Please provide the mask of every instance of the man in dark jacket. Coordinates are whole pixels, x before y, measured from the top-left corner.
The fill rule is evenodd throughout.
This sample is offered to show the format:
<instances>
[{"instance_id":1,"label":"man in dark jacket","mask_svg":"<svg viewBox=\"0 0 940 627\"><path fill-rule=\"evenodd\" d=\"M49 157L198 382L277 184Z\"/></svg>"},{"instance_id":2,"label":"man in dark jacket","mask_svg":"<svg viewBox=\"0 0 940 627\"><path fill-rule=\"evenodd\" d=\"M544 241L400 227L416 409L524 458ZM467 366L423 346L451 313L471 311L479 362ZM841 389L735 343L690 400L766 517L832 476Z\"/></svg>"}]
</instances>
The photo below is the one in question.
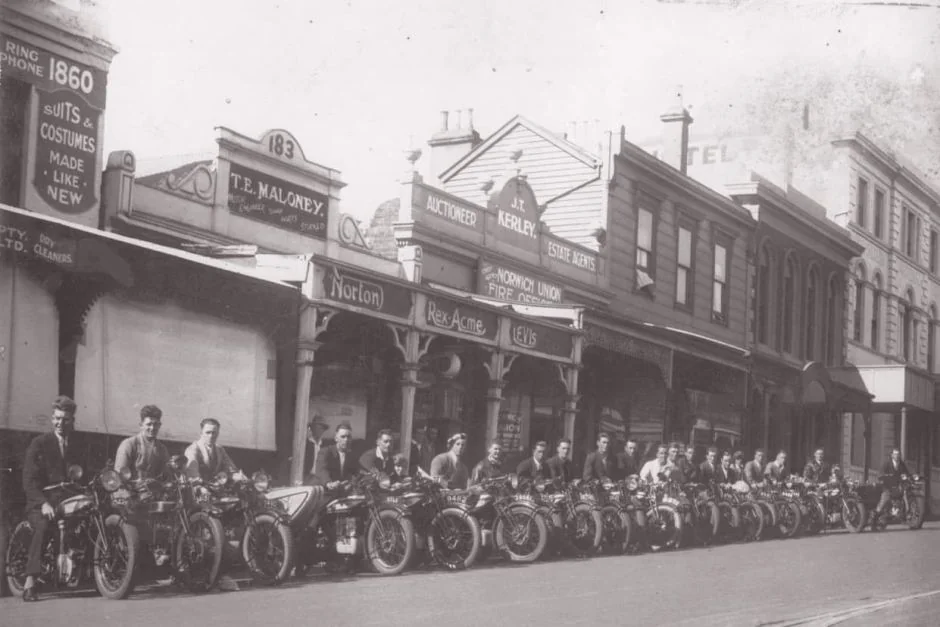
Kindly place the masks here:
<instances>
[{"instance_id":1,"label":"man in dark jacket","mask_svg":"<svg viewBox=\"0 0 940 627\"><path fill-rule=\"evenodd\" d=\"M891 500L890 493L890 489L897 486L898 482L904 477L910 477L911 475L906 465L902 459L900 449L894 448L891 453L890 459L886 461L882 468L883 486L881 497L874 513L875 517L880 517L884 508Z\"/></svg>"},{"instance_id":2,"label":"man in dark jacket","mask_svg":"<svg viewBox=\"0 0 940 627\"><path fill-rule=\"evenodd\" d=\"M623 452L617 454L616 459L616 479L622 479L639 473L639 465L636 458L638 444L636 440L631 438L627 440L625 447Z\"/></svg>"},{"instance_id":3,"label":"man in dark jacket","mask_svg":"<svg viewBox=\"0 0 940 627\"><path fill-rule=\"evenodd\" d=\"M392 432L388 429L383 429L378 432L376 440L376 448L367 450L363 453L359 460L360 469L366 472L371 472L375 471L391 476L394 471L391 449L392 439Z\"/></svg>"},{"instance_id":4,"label":"man in dark jacket","mask_svg":"<svg viewBox=\"0 0 940 627\"><path fill-rule=\"evenodd\" d=\"M613 467L613 463L609 460L607 451L609 444L610 438L607 433L601 432L597 439L597 447L596 451L589 454L585 461L583 472L583 479L587 481L595 479L609 479L612 473L616 472Z\"/></svg>"},{"instance_id":5,"label":"man in dark jacket","mask_svg":"<svg viewBox=\"0 0 940 627\"><path fill-rule=\"evenodd\" d=\"M490 445L486 459L482 460L475 465L471 474L470 485L474 485L478 484L483 480L498 477L504 474L501 466L502 446L500 441L494 440Z\"/></svg>"},{"instance_id":6,"label":"man in dark jacket","mask_svg":"<svg viewBox=\"0 0 940 627\"><path fill-rule=\"evenodd\" d=\"M547 443L543 441L539 441L534 445L532 456L520 463L517 467L516 471L520 479L529 479L529 480L549 478L550 474L546 463L544 459L547 447Z\"/></svg>"},{"instance_id":7,"label":"man in dark jacket","mask_svg":"<svg viewBox=\"0 0 940 627\"><path fill-rule=\"evenodd\" d=\"M722 454L720 463L716 469L714 477L715 481L720 484L730 484L736 482L737 480L735 471L732 465L732 453L729 451L724 451Z\"/></svg>"},{"instance_id":8,"label":"man in dark jacket","mask_svg":"<svg viewBox=\"0 0 940 627\"><path fill-rule=\"evenodd\" d=\"M817 448L814 453L814 459L810 460L805 466L803 476L806 481L817 483L825 483L829 481L831 473L831 466L824 461L824 448Z\"/></svg>"},{"instance_id":9,"label":"man in dark jacket","mask_svg":"<svg viewBox=\"0 0 940 627\"><path fill-rule=\"evenodd\" d=\"M555 479L559 479L565 483L567 483L574 478L569 457L571 442L569 438L563 438L558 443L555 456L551 458L546 462L549 472L550 478Z\"/></svg>"},{"instance_id":10,"label":"man in dark jacket","mask_svg":"<svg viewBox=\"0 0 940 627\"><path fill-rule=\"evenodd\" d=\"M68 480L68 466L76 462L77 447L71 440L75 422L76 404L70 397L60 396L54 401L51 421L53 430L33 439L27 450L24 464L23 485L27 500L27 517L34 531L29 548L23 597L24 601L34 601L38 599L35 587L37 578L41 573L41 556L44 537L50 523L55 518L55 508L61 495L44 492L42 488Z\"/></svg>"},{"instance_id":11,"label":"man in dark jacket","mask_svg":"<svg viewBox=\"0 0 940 627\"><path fill-rule=\"evenodd\" d=\"M713 446L708 448L705 461L702 462L699 468L701 480L707 483L715 480L716 473L718 469L717 454L717 448ZM729 463L730 461L730 454L729 456Z\"/></svg>"},{"instance_id":12,"label":"man in dark jacket","mask_svg":"<svg viewBox=\"0 0 940 627\"><path fill-rule=\"evenodd\" d=\"M343 423L336 427L335 444L320 451L317 461L317 466L312 477L314 484L322 485L329 489L335 489L340 482L351 478L357 474L359 467L356 460L352 459L351 440L352 429L348 423Z\"/></svg>"},{"instance_id":13,"label":"man in dark jacket","mask_svg":"<svg viewBox=\"0 0 940 627\"><path fill-rule=\"evenodd\" d=\"M410 474L417 475L417 468L422 468L425 472L429 472L431 463L437 452L434 444L430 439L428 433L427 423L423 421L415 422L413 430L413 437L411 446L410 465Z\"/></svg>"}]
</instances>

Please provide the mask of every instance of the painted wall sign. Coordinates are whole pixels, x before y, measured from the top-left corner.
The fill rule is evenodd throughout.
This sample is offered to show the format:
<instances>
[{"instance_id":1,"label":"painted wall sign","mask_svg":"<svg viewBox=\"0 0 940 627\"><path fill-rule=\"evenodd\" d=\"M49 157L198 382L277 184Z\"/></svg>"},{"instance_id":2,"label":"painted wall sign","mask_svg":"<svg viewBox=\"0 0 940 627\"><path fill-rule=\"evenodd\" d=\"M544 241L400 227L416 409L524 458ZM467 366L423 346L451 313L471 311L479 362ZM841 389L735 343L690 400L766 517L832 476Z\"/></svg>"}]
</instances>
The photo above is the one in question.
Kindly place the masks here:
<instances>
[{"instance_id":1,"label":"painted wall sign","mask_svg":"<svg viewBox=\"0 0 940 627\"><path fill-rule=\"evenodd\" d=\"M534 193L523 177L514 177L507 181L497 198L496 206L497 216L497 231L499 240L523 249L538 253L540 212Z\"/></svg>"},{"instance_id":2,"label":"painted wall sign","mask_svg":"<svg viewBox=\"0 0 940 627\"><path fill-rule=\"evenodd\" d=\"M553 236L543 236L543 249L545 254L550 258L558 261L566 265L593 273L597 273L597 254L594 252L564 241Z\"/></svg>"},{"instance_id":3,"label":"painted wall sign","mask_svg":"<svg viewBox=\"0 0 940 627\"><path fill-rule=\"evenodd\" d=\"M408 318L411 311L411 292L406 288L332 266L326 265L323 281L324 297L331 300L402 318Z\"/></svg>"},{"instance_id":4,"label":"painted wall sign","mask_svg":"<svg viewBox=\"0 0 940 627\"><path fill-rule=\"evenodd\" d=\"M328 199L325 195L233 163L230 164L228 209L234 214L260 221L310 237L321 239L327 238Z\"/></svg>"},{"instance_id":5,"label":"painted wall sign","mask_svg":"<svg viewBox=\"0 0 940 627\"><path fill-rule=\"evenodd\" d=\"M496 338L498 327L498 318L497 314L480 309L468 304L455 302L450 300L428 295L425 316L425 321L428 326L439 329L451 331L465 335L491 340Z\"/></svg>"},{"instance_id":6,"label":"painted wall sign","mask_svg":"<svg viewBox=\"0 0 940 627\"><path fill-rule=\"evenodd\" d=\"M557 304L563 301L564 290L562 286L544 280L527 273L499 264L481 261L478 270L477 293L492 298L509 301L533 304Z\"/></svg>"},{"instance_id":7,"label":"painted wall sign","mask_svg":"<svg viewBox=\"0 0 940 627\"><path fill-rule=\"evenodd\" d=\"M483 209L463 202L454 197L438 193L420 185L415 185L413 189L413 209L421 213L426 213L455 224L482 233L483 225Z\"/></svg>"},{"instance_id":8,"label":"painted wall sign","mask_svg":"<svg viewBox=\"0 0 940 627\"><path fill-rule=\"evenodd\" d=\"M570 358L572 350L572 335L562 330L535 323L510 320L510 342L518 347L564 358Z\"/></svg>"},{"instance_id":9,"label":"painted wall sign","mask_svg":"<svg viewBox=\"0 0 940 627\"><path fill-rule=\"evenodd\" d=\"M0 73L34 85L43 91L67 90L81 97L92 107L98 110L104 110L105 104L107 81L107 74L98 69L60 57L34 45L0 32Z\"/></svg>"},{"instance_id":10,"label":"painted wall sign","mask_svg":"<svg viewBox=\"0 0 940 627\"><path fill-rule=\"evenodd\" d=\"M33 183L40 197L51 206L64 213L74 214L84 212L96 204L96 181L98 150L98 122L100 114L86 104L84 100L70 91L60 90L51 93L39 92L39 118L36 145L36 157Z\"/></svg>"},{"instance_id":11,"label":"painted wall sign","mask_svg":"<svg viewBox=\"0 0 940 627\"><path fill-rule=\"evenodd\" d=\"M628 336L593 325L587 325L584 334L584 347L594 345L609 351L619 353L646 361L658 366L664 377L671 377L671 368L670 349L641 339Z\"/></svg>"}]
</instances>

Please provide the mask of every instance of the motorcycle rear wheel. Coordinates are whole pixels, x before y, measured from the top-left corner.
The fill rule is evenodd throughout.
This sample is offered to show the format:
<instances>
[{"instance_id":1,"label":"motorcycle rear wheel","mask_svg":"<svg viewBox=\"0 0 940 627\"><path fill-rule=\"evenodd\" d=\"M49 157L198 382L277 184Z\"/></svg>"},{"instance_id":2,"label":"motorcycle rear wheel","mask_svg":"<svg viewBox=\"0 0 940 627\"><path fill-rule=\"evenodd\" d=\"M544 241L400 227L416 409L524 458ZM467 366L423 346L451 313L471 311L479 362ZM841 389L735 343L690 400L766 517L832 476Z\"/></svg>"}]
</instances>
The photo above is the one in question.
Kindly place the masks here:
<instances>
[{"instance_id":1,"label":"motorcycle rear wheel","mask_svg":"<svg viewBox=\"0 0 940 627\"><path fill-rule=\"evenodd\" d=\"M365 547L366 555L375 571L381 575L388 576L397 575L404 571L410 564L416 561L415 532L413 523L410 519L399 512L391 509L387 509L378 511L378 517L384 532L389 535L389 540L395 542L400 547L400 555L394 559L389 559L388 551L380 550L379 546L382 542L379 526L373 522L368 523L365 536Z\"/></svg>"},{"instance_id":2,"label":"motorcycle rear wheel","mask_svg":"<svg viewBox=\"0 0 940 627\"><path fill-rule=\"evenodd\" d=\"M174 564L181 573L183 582L191 592L206 592L216 585L221 573L221 564L224 547L224 531L221 520L202 511L190 514L189 523L193 538L181 531L177 537L174 555ZM195 563L191 561L192 556L196 558Z\"/></svg>"},{"instance_id":3,"label":"motorcycle rear wheel","mask_svg":"<svg viewBox=\"0 0 940 627\"><path fill-rule=\"evenodd\" d=\"M137 528L115 514L107 517L104 522L104 528L107 539L97 538L94 547L94 579L97 590L103 597L113 600L122 600L131 594L134 588L138 557L140 553L140 542ZM113 573L116 560L123 561L123 572Z\"/></svg>"},{"instance_id":4,"label":"motorcycle rear wheel","mask_svg":"<svg viewBox=\"0 0 940 627\"><path fill-rule=\"evenodd\" d=\"M537 511L520 503L510 505L507 509L506 517L499 517L496 522L494 530L494 541L497 549L511 561L523 563L529 563L538 560L545 551L548 544L548 528L542 515ZM520 535L529 539L528 543L522 544L514 540Z\"/></svg>"},{"instance_id":5,"label":"motorcycle rear wheel","mask_svg":"<svg viewBox=\"0 0 940 627\"><path fill-rule=\"evenodd\" d=\"M428 544L431 554L439 564L450 570L462 570L470 567L478 560L482 546L482 532L478 521L461 508L451 507L443 510L435 516L430 525L428 536Z\"/></svg>"},{"instance_id":6,"label":"motorcycle rear wheel","mask_svg":"<svg viewBox=\"0 0 940 627\"><path fill-rule=\"evenodd\" d=\"M288 578L293 566L294 554L294 545L293 534L289 527L274 515L269 513L258 513L245 529L241 542L241 559L248 567L253 581L261 585L277 585Z\"/></svg>"}]
</instances>

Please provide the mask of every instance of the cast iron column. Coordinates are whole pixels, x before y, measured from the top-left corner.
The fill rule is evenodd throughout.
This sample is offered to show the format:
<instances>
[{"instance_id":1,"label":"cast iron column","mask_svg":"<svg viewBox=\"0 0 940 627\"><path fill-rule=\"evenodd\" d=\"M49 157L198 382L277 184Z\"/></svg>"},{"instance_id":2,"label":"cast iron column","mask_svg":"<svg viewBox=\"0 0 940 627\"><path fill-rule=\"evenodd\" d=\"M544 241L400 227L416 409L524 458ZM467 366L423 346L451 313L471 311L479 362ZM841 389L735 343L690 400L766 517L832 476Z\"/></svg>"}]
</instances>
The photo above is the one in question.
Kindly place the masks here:
<instances>
[{"instance_id":1,"label":"cast iron column","mask_svg":"<svg viewBox=\"0 0 940 627\"><path fill-rule=\"evenodd\" d=\"M400 452L406 459L406 468L410 466L410 458L416 389L418 384L418 373L420 369L420 359L428 352L431 342L436 336L392 324L387 324L393 334L394 343L403 356L401 385L402 401L400 431Z\"/></svg>"},{"instance_id":2,"label":"cast iron column","mask_svg":"<svg viewBox=\"0 0 940 627\"><path fill-rule=\"evenodd\" d=\"M305 471L305 455L309 417L311 385L315 354L321 344L317 339L327 328L334 312L330 310L322 310L306 302L300 314L297 355L296 359L297 377L294 424L290 476L291 484L298 485L303 482Z\"/></svg>"},{"instance_id":3,"label":"cast iron column","mask_svg":"<svg viewBox=\"0 0 940 627\"><path fill-rule=\"evenodd\" d=\"M502 398L502 391L505 385L505 378L518 355L494 350L489 353L489 361L483 363L489 377L486 400L487 415L486 432L486 446L497 438L498 424Z\"/></svg>"}]
</instances>

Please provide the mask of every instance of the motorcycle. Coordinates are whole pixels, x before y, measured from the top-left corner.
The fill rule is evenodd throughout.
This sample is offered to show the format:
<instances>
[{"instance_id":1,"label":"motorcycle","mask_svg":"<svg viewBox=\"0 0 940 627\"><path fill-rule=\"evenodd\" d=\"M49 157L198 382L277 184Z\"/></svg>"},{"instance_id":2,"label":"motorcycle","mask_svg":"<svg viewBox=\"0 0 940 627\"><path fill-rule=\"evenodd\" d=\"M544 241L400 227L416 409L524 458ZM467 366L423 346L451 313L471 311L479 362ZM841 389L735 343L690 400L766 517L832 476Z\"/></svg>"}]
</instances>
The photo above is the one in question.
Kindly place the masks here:
<instances>
[{"instance_id":1,"label":"motorcycle","mask_svg":"<svg viewBox=\"0 0 940 627\"><path fill-rule=\"evenodd\" d=\"M684 531L683 515L680 510L681 502L677 497L675 484L671 488L667 482L651 484L649 491L649 507L647 511L647 542L650 549L655 552L668 548L680 548Z\"/></svg>"},{"instance_id":2,"label":"motorcycle","mask_svg":"<svg viewBox=\"0 0 940 627\"><path fill-rule=\"evenodd\" d=\"M719 515L719 522L717 530L714 537L715 542L730 542L737 538L741 532L741 517L739 508L727 498L721 485L711 481L706 486L709 497L715 504L718 509Z\"/></svg>"},{"instance_id":3,"label":"motorcycle","mask_svg":"<svg viewBox=\"0 0 940 627\"><path fill-rule=\"evenodd\" d=\"M807 485L803 478L797 475L793 475L782 484L782 492L783 496L797 503L801 510L801 525L800 532L806 535L817 535L826 525L826 513L823 505L816 493L807 489Z\"/></svg>"},{"instance_id":4,"label":"motorcycle","mask_svg":"<svg viewBox=\"0 0 940 627\"><path fill-rule=\"evenodd\" d=\"M761 540L764 535L764 511L759 504L752 499L750 487L745 481L738 481L733 484L726 484L720 487L723 500L730 504L733 509L737 511L740 525L737 529L737 538L747 542Z\"/></svg>"},{"instance_id":5,"label":"motorcycle","mask_svg":"<svg viewBox=\"0 0 940 627\"><path fill-rule=\"evenodd\" d=\"M879 517L872 512L871 528L876 531L885 529L889 524L907 524L909 528L913 530L920 529L924 522L925 506L924 479L919 475L903 475L900 479L890 476L883 476L878 479L882 488L889 490L890 501Z\"/></svg>"},{"instance_id":6,"label":"motorcycle","mask_svg":"<svg viewBox=\"0 0 940 627\"><path fill-rule=\"evenodd\" d=\"M336 489L327 493L323 486L293 486L270 489L264 496L286 515L295 541L295 564L299 573L318 563L325 563L329 572L355 572L358 560L364 557L376 572L382 575L396 575L401 573L413 559L415 550L415 528L408 511L397 504L388 502L381 491L390 486L389 480L372 475L361 475L340 483Z\"/></svg>"},{"instance_id":7,"label":"motorcycle","mask_svg":"<svg viewBox=\"0 0 940 627\"><path fill-rule=\"evenodd\" d=\"M493 497L475 491L446 489L437 481L429 477L419 476L410 479L410 483L423 497L410 505L408 511L431 559L449 570L461 570L471 567L479 560L483 548L483 534L480 523L471 513L481 500L488 501Z\"/></svg>"},{"instance_id":8,"label":"motorcycle","mask_svg":"<svg viewBox=\"0 0 940 627\"><path fill-rule=\"evenodd\" d=\"M825 529L843 526L852 533L860 533L867 522L867 509L856 492L856 483L846 480L842 477L837 466L833 470L833 479L825 484L817 485L817 494L823 506L825 513Z\"/></svg>"},{"instance_id":9,"label":"motorcycle","mask_svg":"<svg viewBox=\"0 0 940 627\"><path fill-rule=\"evenodd\" d=\"M196 488L201 481L191 481L185 474L186 458L177 454L167 463L167 480L146 479L135 482L131 488L114 491L113 500L128 508L131 518L141 530L141 543L147 547L148 572L155 580L167 575L193 592L204 592L213 588L219 579L223 554L225 533L217 512L197 502ZM123 479L129 480L129 473Z\"/></svg>"},{"instance_id":10,"label":"motorcycle","mask_svg":"<svg viewBox=\"0 0 940 627\"><path fill-rule=\"evenodd\" d=\"M264 585L276 585L286 580L292 569L294 554L293 537L286 514L280 509L278 501L269 501L264 494L270 483L270 478L263 471L254 473L250 481L244 478L237 479L222 470L206 487L210 498L207 505L216 512L222 523L227 544L237 560L246 565L254 582Z\"/></svg>"},{"instance_id":11,"label":"motorcycle","mask_svg":"<svg viewBox=\"0 0 940 627\"><path fill-rule=\"evenodd\" d=\"M580 485L582 496L587 495L592 496L599 507L603 524L603 533L601 547L602 552L609 554L622 554L626 551L635 534L633 519L626 508L622 506L621 495L621 486L609 480L594 480Z\"/></svg>"},{"instance_id":12,"label":"motorcycle","mask_svg":"<svg viewBox=\"0 0 940 627\"><path fill-rule=\"evenodd\" d=\"M721 522L721 513L717 504L705 484L692 483L682 486L681 492L677 492L676 496L680 501L685 520L686 527L691 530L694 542L699 545L704 546L710 545L718 534Z\"/></svg>"},{"instance_id":13,"label":"motorcycle","mask_svg":"<svg viewBox=\"0 0 940 627\"><path fill-rule=\"evenodd\" d=\"M629 476L618 484L616 489L611 494L612 500L618 501L619 507L630 516L632 531L625 540L626 552L630 554L638 553L645 548L647 529L647 515L650 505L647 491L641 485L638 475L634 474ZM619 492L619 502L617 498Z\"/></svg>"},{"instance_id":14,"label":"motorcycle","mask_svg":"<svg viewBox=\"0 0 940 627\"><path fill-rule=\"evenodd\" d=\"M564 486L558 479L550 485L554 488L546 497L551 506L552 526L555 528L563 550L570 554L582 557L592 555L598 551L603 539L603 522L598 504L592 495L580 491L579 487L581 480L576 479Z\"/></svg>"},{"instance_id":15,"label":"motorcycle","mask_svg":"<svg viewBox=\"0 0 940 627\"><path fill-rule=\"evenodd\" d=\"M73 465L68 468L68 481L45 487L42 492L51 495L64 495L55 507L55 525L49 524L42 551L40 582L56 589L78 588L92 578L99 593L106 598L114 600L125 599L134 589L134 573L137 563L140 545L137 527L128 522L118 506L112 505L110 496L121 486L121 477L112 469L104 469L84 485L78 483L84 473L80 466ZM33 530L29 521L22 521L15 528L8 547L7 562L7 579L10 590L22 596L26 578L25 571Z\"/></svg>"},{"instance_id":16,"label":"motorcycle","mask_svg":"<svg viewBox=\"0 0 940 627\"><path fill-rule=\"evenodd\" d=\"M768 479L760 492L765 500L773 504L776 515L776 524L775 529L781 538L791 538L795 536L802 526L803 510L797 497L791 490L784 490L782 485Z\"/></svg>"},{"instance_id":17,"label":"motorcycle","mask_svg":"<svg viewBox=\"0 0 940 627\"><path fill-rule=\"evenodd\" d=\"M531 493L537 490L535 482L520 481L516 475L483 480L478 487L473 488L481 493L470 514L481 524L485 548L493 547L511 561L529 563L538 560L546 550L548 543L548 523L538 509L536 496Z\"/></svg>"}]
</instances>

